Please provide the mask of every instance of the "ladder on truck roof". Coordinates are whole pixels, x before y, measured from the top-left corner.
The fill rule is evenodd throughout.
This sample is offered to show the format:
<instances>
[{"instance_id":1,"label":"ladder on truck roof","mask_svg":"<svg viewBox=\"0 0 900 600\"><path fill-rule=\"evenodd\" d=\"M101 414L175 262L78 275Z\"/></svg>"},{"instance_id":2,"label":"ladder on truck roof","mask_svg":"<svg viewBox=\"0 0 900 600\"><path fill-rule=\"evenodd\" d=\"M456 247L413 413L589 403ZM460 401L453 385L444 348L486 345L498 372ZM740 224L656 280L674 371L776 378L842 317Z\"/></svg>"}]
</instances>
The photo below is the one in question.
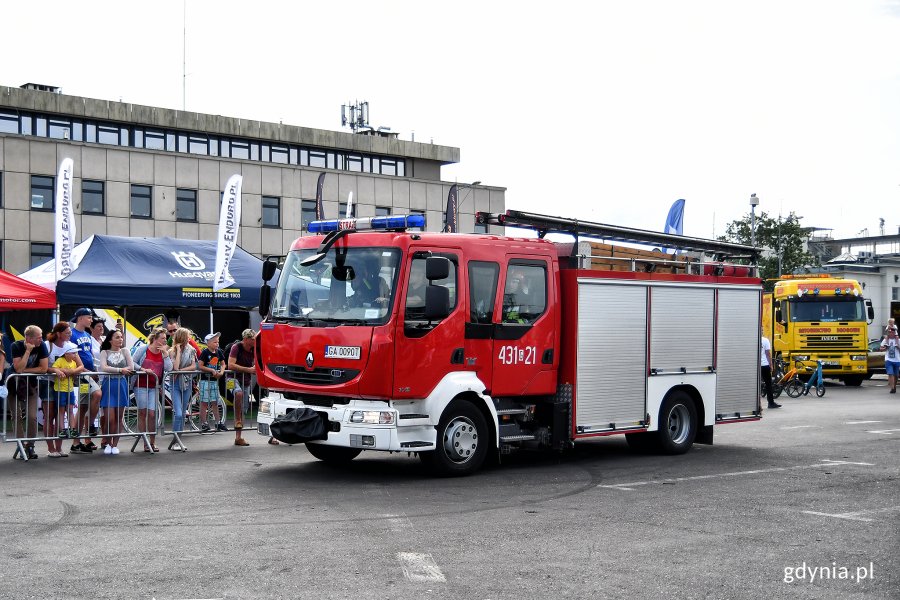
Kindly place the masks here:
<instances>
[{"instance_id":1,"label":"ladder on truck roof","mask_svg":"<svg viewBox=\"0 0 900 600\"><path fill-rule=\"evenodd\" d=\"M575 263L579 237L595 238L612 241L656 246L693 252L700 252L712 256L715 261L748 260L755 270L761 250L756 247L724 241L690 237L580 220L539 214L515 210L508 210L504 213L476 212L476 223L524 228L536 231L539 238L543 238L549 233L571 234L576 240L572 250L573 265Z\"/></svg>"}]
</instances>

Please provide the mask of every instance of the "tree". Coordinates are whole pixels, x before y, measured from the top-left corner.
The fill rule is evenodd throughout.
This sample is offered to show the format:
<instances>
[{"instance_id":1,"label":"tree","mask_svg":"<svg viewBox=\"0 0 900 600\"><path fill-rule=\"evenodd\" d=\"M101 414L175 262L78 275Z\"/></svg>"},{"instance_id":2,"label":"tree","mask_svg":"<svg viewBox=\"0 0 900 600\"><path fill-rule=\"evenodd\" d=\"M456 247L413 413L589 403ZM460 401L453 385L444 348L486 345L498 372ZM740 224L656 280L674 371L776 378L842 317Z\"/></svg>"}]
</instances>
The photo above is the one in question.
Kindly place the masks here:
<instances>
[{"instance_id":1,"label":"tree","mask_svg":"<svg viewBox=\"0 0 900 600\"><path fill-rule=\"evenodd\" d=\"M761 279L766 280L778 278L782 274L789 274L815 264L815 258L803 248L810 231L800 225L800 217L792 212L785 218L780 216L776 219L771 217L765 212L761 212L756 219L756 245L763 250L759 265ZM733 221L727 226L725 236L719 236L721 240L751 245L751 217L748 213L742 219ZM774 286L774 282L766 281L764 286L770 291Z\"/></svg>"}]
</instances>

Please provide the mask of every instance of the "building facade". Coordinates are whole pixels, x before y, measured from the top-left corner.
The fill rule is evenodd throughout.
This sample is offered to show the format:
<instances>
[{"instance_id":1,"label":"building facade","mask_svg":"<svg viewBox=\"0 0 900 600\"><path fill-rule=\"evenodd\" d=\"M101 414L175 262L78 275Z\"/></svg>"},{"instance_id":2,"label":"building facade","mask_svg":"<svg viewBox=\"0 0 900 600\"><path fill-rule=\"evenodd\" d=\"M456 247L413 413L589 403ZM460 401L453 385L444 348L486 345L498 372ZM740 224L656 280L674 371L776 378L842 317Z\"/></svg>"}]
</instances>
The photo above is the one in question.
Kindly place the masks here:
<instances>
[{"instance_id":1,"label":"building facade","mask_svg":"<svg viewBox=\"0 0 900 600\"><path fill-rule=\"evenodd\" d=\"M0 268L18 274L54 257L54 184L60 162L66 157L74 159L74 196L78 242L94 234L141 237L174 237L188 239L216 239L222 190L230 175L243 175L241 224L238 244L259 257L283 254L314 217L317 180L325 172L323 195L325 218L343 217L350 192L357 217L391 214L425 214L429 231L442 231L450 182L441 181L441 166L459 162L459 148L399 140L396 136L338 132L64 95L47 86L30 85L0 88ZM459 185L459 230L475 232L474 214L478 211L505 211L505 188L480 185Z\"/></svg>"}]
</instances>

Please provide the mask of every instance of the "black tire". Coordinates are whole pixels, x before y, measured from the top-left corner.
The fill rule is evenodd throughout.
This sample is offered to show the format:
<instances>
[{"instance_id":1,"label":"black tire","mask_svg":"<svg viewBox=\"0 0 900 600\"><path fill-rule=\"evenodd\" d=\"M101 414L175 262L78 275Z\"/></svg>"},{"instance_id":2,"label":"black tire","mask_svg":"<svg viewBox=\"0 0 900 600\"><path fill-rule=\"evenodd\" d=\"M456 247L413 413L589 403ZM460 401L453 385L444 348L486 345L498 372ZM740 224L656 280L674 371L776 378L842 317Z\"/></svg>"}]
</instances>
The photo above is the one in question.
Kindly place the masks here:
<instances>
[{"instance_id":1,"label":"black tire","mask_svg":"<svg viewBox=\"0 0 900 600\"><path fill-rule=\"evenodd\" d=\"M816 395L819 397L823 397L825 394L825 385L823 384L819 384L815 386L816 390Z\"/></svg>"},{"instance_id":2,"label":"black tire","mask_svg":"<svg viewBox=\"0 0 900 600\"><path fill-rule=\"evenodd\" d=\"M451 402L444 411L437 427L436 450L419 453L420 459L436 474L444 477L469 475L478 470L484 463L490 441L487 423L481 412L471 403L457 398Z\"/></svg>"},{"instance_id":3,"label":"black tire","mask_svg":"<svg viewBox=\"0 0 900 600\"><path fill-rule=\"evenodd\" d=\"M306 448L312 456L324 462L334 464L348 463L358 456L362 450L357 448L351 448L310 443L306 443Z\"/></svg>"},{"instance_id":4,"label":"black tire","mask_svg":"<svg viewBox=\"0 0 900 600\"><path fill-rule=\"evenodd\" d=\"M669 394L662 404L659 417L659 429L656 433L656 447L661 453L671 455L682 454L688 451L694 442L698 428L698 421L697 412L692 399L685 392L677 391Z\"/></svg>"},{"instance_id":5,"label":"black tire","mask_svg":"<svg viewBox=\"0 0 900 600\"><path fill-rule=\"evenodd\" d=\"M846 386L851 387L860 387L864 378L863 376L848 376L843 379Z\"/></svg>"},{"instance_id":6,"label":"black tire","mask_svg":"<svg viewBox=\"0 0 900 600\"><path fill-rule=\"evenodd\" d=\"M800 382L799 379L793 379L784 387L785 391L789 397L794 398L799 398L803 391L803 383Z\"/></svg>"}]
</instances>

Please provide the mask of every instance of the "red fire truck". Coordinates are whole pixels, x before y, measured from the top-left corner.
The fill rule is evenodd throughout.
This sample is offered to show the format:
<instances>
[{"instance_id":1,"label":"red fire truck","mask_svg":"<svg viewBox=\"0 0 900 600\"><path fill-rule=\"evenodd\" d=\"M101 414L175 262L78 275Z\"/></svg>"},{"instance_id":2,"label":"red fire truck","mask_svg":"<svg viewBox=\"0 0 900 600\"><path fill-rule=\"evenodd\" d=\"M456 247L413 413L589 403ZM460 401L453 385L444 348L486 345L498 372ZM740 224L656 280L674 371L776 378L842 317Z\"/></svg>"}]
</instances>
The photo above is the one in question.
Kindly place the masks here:
<instances>
[{"instance_id":1,"label":"red fire truck","mask_svg":"<svg viewBox=\"0 0 900 600\"><path fill-rule=\"evenodd\" d=\"M350 461L364 450L415 453L439 475L466 475L517 447L530 446L564 450L578 440L623 433L632 446L673 454L686 452L694 442L712 444L714 425L759 420L760 283L752 267L726 264L726 257L743 256L755 264L756 250L747 246L571 220L510 210L503 214L478 213L479 222L536 229L539 238L421 232L425 219L417 215L313 222L308 229L325 235L297 238L284 261L276 289L263 285L260 302L263 317L256 348L258 383L271 392L259 407L258 432L267 436L293 416L307 427L292 442L303 442L314 457L329 462ZM677 255L625 249L602 252L585 238L648 244L685 250ZM573 235L573 243L555 243L542 238L549 232ZM275 264L267 261L262 278L267 282L274 276Z\"/></svg>"}]
</instances>

